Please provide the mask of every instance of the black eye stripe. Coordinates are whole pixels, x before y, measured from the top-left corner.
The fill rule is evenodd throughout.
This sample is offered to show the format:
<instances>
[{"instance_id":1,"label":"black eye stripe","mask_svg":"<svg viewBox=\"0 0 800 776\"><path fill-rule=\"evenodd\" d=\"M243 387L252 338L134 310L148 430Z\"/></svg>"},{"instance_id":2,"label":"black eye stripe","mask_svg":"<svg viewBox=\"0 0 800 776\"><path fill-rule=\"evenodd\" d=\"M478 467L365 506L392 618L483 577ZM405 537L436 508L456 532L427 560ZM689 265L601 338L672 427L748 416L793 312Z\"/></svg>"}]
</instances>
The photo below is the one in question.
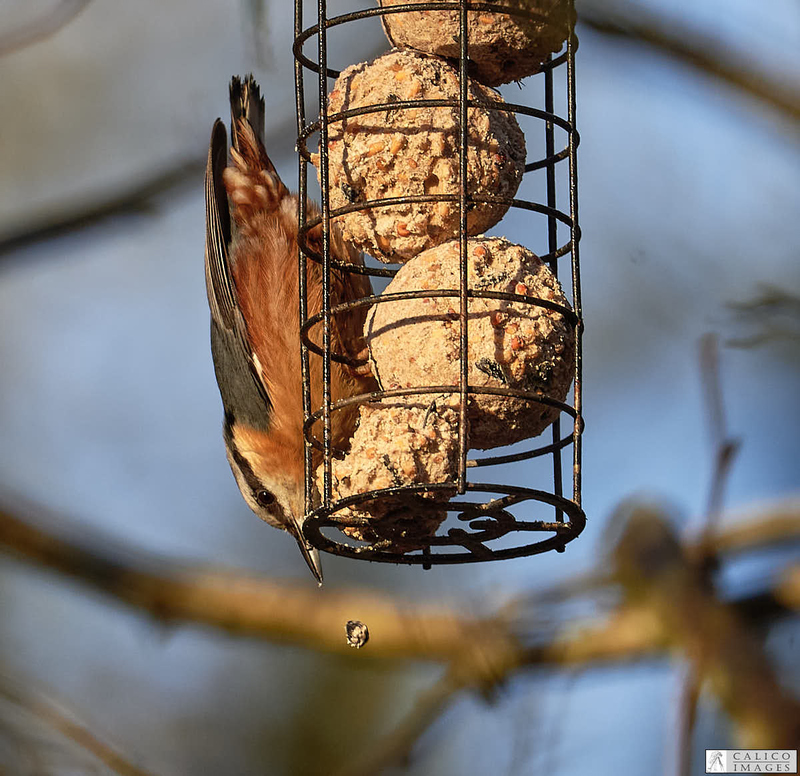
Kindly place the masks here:
<instances>
[{"instance_id":1,"label":"black eye stripe","mask_svg":"<svg viewBox=\"0 0 800 776\"><path fill-rule=\"evenodd\" d=\"M238 450L233 442L233 430L232 425L226 413L226 421L224 427L224 435L228 448L231 453L232 457L245 481L251 490L254 499L261 507L268 508L276 503L277 499L274 493L264 488L263 485L255 474L248 461Z\"/></svg>"},{"instance_id":2,"label":"black eye stripe","mask_svg":"<svg viewBox=\"0 0 800 776\"><path fill-rule=\"evenodd\" d=\"M245 481L252 491L255 498L258 491L264 488L255 474L246 458L238 451L233 441L233 433L232 424L228 423L226 415L226 422L224 426L224 436L227 447L231 453L233 459L240 471Z\"/></svg>"},{"instance_id":3,"label":"black eye stripe","mask_svg":"<svg viewBox=\"0 0 800 776\"><path fill-rule=\"evenodd\" d=\"M254 493L255 500L263 507L270 507L275 503L276 499L275 495L271 492L261 488Z\"/></svg>"}]
</instances>

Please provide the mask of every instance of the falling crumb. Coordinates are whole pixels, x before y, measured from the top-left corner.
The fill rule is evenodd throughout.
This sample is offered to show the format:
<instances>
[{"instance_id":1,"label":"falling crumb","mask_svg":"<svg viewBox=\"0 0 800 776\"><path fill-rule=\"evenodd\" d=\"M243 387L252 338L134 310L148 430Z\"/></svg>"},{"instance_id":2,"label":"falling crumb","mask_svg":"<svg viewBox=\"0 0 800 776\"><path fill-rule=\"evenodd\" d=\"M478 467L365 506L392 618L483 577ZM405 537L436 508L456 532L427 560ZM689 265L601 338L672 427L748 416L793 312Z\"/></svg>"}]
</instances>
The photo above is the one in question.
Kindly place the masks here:
<instances>
[{"instance_id":1,"label":"falling crumb","mask_svg":"<svg viewBox=\"0 0 800 776\"><path fill-rule=\"evenodd\" d=\"M362 648L369 641L369 632L368 628L363 622L356 620L351 620L347 622L345 627L348 646L358 649Z\"/></svg>"}]
</instances>

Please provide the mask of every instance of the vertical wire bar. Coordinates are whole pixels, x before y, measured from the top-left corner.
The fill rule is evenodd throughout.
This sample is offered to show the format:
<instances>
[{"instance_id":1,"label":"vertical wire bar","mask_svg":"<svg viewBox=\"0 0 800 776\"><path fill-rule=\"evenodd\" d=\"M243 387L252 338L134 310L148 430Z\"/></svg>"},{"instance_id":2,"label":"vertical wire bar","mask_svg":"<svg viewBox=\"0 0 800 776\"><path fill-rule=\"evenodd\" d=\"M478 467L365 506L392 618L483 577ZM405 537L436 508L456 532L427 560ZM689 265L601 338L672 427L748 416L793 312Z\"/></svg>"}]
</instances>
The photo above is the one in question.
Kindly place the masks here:
<instances>
[{"instance_id":1,"label":"vertical wire bar","mask_svg":"<svg viewBox=\"0 0 800 776\"><path fill-rule=\"evenodd\" d=\"M323 308L323 339L322 343L323 357L322 369L323 401L323 503L328 506L331 500L331 365L330 318L330 223L327 106L327 19L326 0L318 0L318 39L320 138L319 158L320 162L321 200L323 235L323 267L322 286Z\"/></svg>"},{"instance_id":2,"label":"vertical wire bar","mask_svg":"<svg viewBox=\"0 0 800 776\"><path fill-rule=\"evenodd\" d=\"M308 515L313 509L313 446L304 434L304 478L305 492L304 515ZM304 423L308 420L311 413L311 385L309 367L309 351L301 336L300 346ZM305 129L304 75L303 66L299 59L295 58L295 87L297 122L297 135L299 139ZM298 227L300 231L306 227L307 179L307 161L298 153ZM298 246L299 298L299 313L301 330L308 318L307 305L307 257L302 248ZM294 35L296 41L303 29L303 0L295 0Z\"/></svg>"},{"instance_id":3,"label":"vertical wire bar","mask_svg":"<svg viewBox=\"0 0 800 776\"><path fill-rule=\"evenodd\" d=\"M467 189L468 129L468 100L469 96L467 68L468 56L468 20L466 0L460 0L459 120L459 243L460 251L459 274L460 360L459 392L460 396L459 434L459 460L457 484L459 495L466 492L466 467L468 443L467 434L468 364L468 269L467 256L468 252L467 229L468 202Z\"/></svg>"},{"instance_id":4,"label":"vertical wire bar","mask_svg":"<svg viewBox=\"0 0 800 776\"><path fill-rule=\"evenodd\" d=\"M569 150L569 174L570 215L572 223L570 228L573 290L573 308L578 320L576 328L574 390L574 405L577 415L574 423L573 446L573 500L579 507L581 503L581 461L583 422L582 411L582 339L583 325L579 265L579 245L580 231L578 223L578 199L577 154L578 138L576 126L575 53L578 41L573 28L568 39L567 73L568 89L568 119L570 126L568 146Z\"/></svg>"},{"instance_id":5,"label":"vertical wire bar","mask_svg":"<svg viewBox=\"0 0 800 776\"><path fill-rule=\"evenodd\" d=\"M545 121L545 150L546 158L551 159L546 165L546 176L547 206L555 210L557 201L556 190L556 163L552 158L555 152L554 125L552 121ZM552 454L553 470L553 484L555 495L563 496L562 453L560 449L554 449ZM545 110L550 114L554 114L553 68L548 68L545 73L544 91L545 95ZM557 218L548 214L548 252L553 255L558 248L557 233ZM553 423L551 429L552 439L554 446L561 437L560 418L560 413ZM557 522L564 522L564 512L555 506L555 518ZM551 269L554 275L558 278L558 260L554 259L551 264ZM547 62L552 61L552 56L548 56ZM564 551L563 545L559 550Z\"/></svg>"}]
</instances>

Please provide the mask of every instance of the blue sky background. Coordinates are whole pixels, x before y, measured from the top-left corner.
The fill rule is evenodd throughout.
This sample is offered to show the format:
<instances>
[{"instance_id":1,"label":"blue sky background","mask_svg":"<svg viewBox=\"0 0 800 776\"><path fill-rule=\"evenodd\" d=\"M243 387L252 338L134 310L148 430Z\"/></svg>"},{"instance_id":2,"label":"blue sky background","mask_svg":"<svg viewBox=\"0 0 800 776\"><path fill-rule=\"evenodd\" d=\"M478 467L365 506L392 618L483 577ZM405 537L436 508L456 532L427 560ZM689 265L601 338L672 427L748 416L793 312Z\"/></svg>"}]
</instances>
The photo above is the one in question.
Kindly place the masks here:
<instances>
[{"instance_id":1,"label":"blue sky background","mask_svg":"<svg viewBox=\"0 0 800 776\"><path fill-rule=\"evenodd\" d=\"M698 369L698 341L705 332L718 332L723 343L754 332L731 308L770 287L800 296L800 146L796 123L694 70L637 45L579 29L578 79L585 362L584 504L590 524L565 554L429 572L325 558L327 586L357 585L412 596L455 598L481 608L590 568L601 556L605 523L620 500L636 494L658 500L685 521L704 507L712 465ZM202 171L150 210L106 220L82 230L6 252L0 259L0 489L23 494L118 539L169 557L225 563L281 577L307 578L292 541L256 521L241 499L225 460L220 432L221 412L210 358L203 270ZM397 720L436 675L436 667L368 665L181 628L168 631L55 578L0 558L0 667L51 687L143 765L160 774L301 773L315 752L345 753ZM0 104L6 105L0 153L0 235L8 236L79 207L90 206L160 170L204 157L212 119L226 115L229 75L254 70L267 96L270 151L287 182L295 177L290 4L268 2L255 32L245 2L109 2L89 6L57 35L0 59ZM492 705L465 695L423 737L406 772L413 774L650 774L663 770L678 674L664 662L566 674L531 672L512 682ZM742 440L726 498L734 516L776 499L799 498L798 354L797 318L769 317L774 335L757 348L722 348L722 377L730 432ZM800 10L793 0L680 3L649 0L645 5L711 37L769 75L797 85L800 72ZM378 25L331 39L337 62L357 62L387 48ZM535 248L543 237L526 217L511 213L494 231ZM725 727L708 703L701 712L697 749L726 745ZM33 18L46 4L12 4L3 26ZM770 573L768 559L733 574L731 588ZM792 646L797 630L784 625L770 641L779 656ZM523 103L529 90L510 86L503 91Z\"/></svg>"}]
</instances>

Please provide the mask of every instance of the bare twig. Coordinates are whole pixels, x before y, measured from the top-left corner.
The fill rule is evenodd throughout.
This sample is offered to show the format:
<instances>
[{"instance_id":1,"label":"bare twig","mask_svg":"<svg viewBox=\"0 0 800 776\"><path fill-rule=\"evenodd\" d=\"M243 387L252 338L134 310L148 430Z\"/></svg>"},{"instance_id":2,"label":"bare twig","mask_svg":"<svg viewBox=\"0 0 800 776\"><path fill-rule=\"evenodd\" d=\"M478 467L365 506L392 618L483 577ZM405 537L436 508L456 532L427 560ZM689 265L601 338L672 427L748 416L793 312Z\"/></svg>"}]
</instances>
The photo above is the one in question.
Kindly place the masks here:
<instances>
[{"instance_id":1,"label":"bare twig","mask_svg":"<svg viewBox=\"0 0 800 776\"><path fill-rule=\"evenodd\" d=\"M692 559L704 584L709 584L710 573L717 561L713 545L724 503L724 492L732 465L739 447L739 442L729 437L725 418L724 405L720 374L718 337L713 334L706 334L701 339L699 348L701 381L704 389L705 406L713 455L712 472L705 514L701 517L701 524ZM676 712L676 735L671 739L676 753L674 760L676 776L690 776L692 769L691 755L696 709L700 694L701 677L695 664L690 661L679 676L678 706Z\"/></svg>"},{"instance_id":2,"label":"bare twig","mask_svg":"<svg viewBox=\"0 0 800 776\"><path fill-rule=\"evenodd\" d=\"M695 666L690 662L684 662L678 675L678 691L675 707L675 735L673 740L667 740L667 745L672 751L672 758L666 757L666 774L674 773L678 776L691 776L692 770L692 740L697 712L697 705L700 694L700 679Z\"/></svg>"},{"instance_id":3,"label":"bare twig","mask_svg":"<svg viewBox=\"0 0 800 776\"><path fill-rule=\"evenodd\" d=\"M70 22L89 4L90 0L60 0L54 8L37 20L6 31L0 35L0 57L4 56L44 40L54 35Z\"/></svg>"},{"instance_id":4,"label":"bare twig","mask_svg":"<svg viewBox=\"0 0 800 776\"><path fill-rule=\"evenodd\" d=\"M698 678L712 689L734 722L743 746L767 748L794 747L800 738L800 704L785 693L771 671L770 664L759 643L733 608L718 601L703 575L684 553L677 538L663 517L654 511L638 508L631 514L624 533L614 553L619 580L625 589L628 602L646 607L658 621L671 648L692 662Z\"/></svg>"},{"instance_id":5,"label":"bare twig","mask_svg":"<svg viewBox=\"0 0 800 776\"><path fill-rule=\"evenodd\" d=\"M757 291L748 299L728 304L736 323L742 327L742 333L727 340L728 345L739 348L752 348L769 344L790 343L796 346L800 343L800 296L789 289L770 284L759 284Z\"/></svg>"},{"instance_id":6,"label":"bare twig","mask_svg":"<svg viewBox=\"0 0 800 776\"><path fill-rule=\"evenodd\" d=\"M786 606L796 611L800 609L800 565L796 565L787 569L784 573L776 593L777 598Z\"/></svg>"},{"instance_id":7,"label":"bare twig","mask_svg":"<svg viewBox=\"0 0 800 776\"><path fill-rule=\"evenodd\" d=\"M90 227L107 219L117 217L151 215L162 211L170 199L184 195L188 191L201 192L201 183L206 161L205 151L201 157L184 156L169 168L154 170L147 174L142 182L128 182L114 190L106 190L77 197L73 195L59 205L51 207L47 216L35 216L14 226L14 231L5 230L0 236L0 258L28 245ZM286 148L286 137L293 134L295 126L293 117L273 126L267 136L267 144L277 149Z\"/></svg>"},{"instance_id":8,"label":"bare twig","mask_svg":"<svg viewBox=\"0 0 800 776\"><path fill-rule=\"evenodd\" d=\"M549 644L528 650L512 635L513 609L503 618L466 617L463 605L434 606L406 603L374 593L319 591L301 583L280 582L232 571L226 572L167 561L141 551L117 547L84 526L80 530L81 541L66 539L0 508L0 550L24 561L70 577L98 592L168 622L194 623L237 634L254 636L354 657L344 638L343 624L355 617L370 626L370 644L357 657L411 658L450 661L464 656L465 645L476 644L476 655L486 648L500 656L494 665L512 667L521 659L524 663L572 665L640 658L664 648L663 627L648 609L630 604L610 615L605 621L574 624L561 630ZM800 503L779 504L772 514L766 506L763 518L720 531L714 542L720 551L742 551L746 546L759 547L766 543L800 538ZM61 515L57 522L61 535L79 532ZM739 605L747 611L747 599Z\"/></svg>"},{"instance_id":9,"label":"bare twig","mask_svg":"<svg viewBox=\"0 0 800 776\"><path fill-rule=\"evenodd\" d=\"M732 465L739 448L739 441L728 436L720 377L718 337L713 334L706 334L700 341L700 368L705 397L705 404L713 453L713 468L706 509L702 522L698 546L702 553L706 548L709 553L713 553L713 538L716 532L724 503L724 491Z\"/></svg>"},{"instance_id":10,"label":"bare twig","mask_svg":"<svg viewBox=\"0 0 800 776\"><path fill-rule=\"evenodd\" d=\"M797 519L800 514L800 499L796 497L765 504L739 516L737 522L720 529L712 540L713 550L718 555L731 556L756 549L761 549L774 545L781 545L787 542L800 540L800 524ZM698 553L705 549L699 545L688 545L687 550L689 555L696 558Z\"/></svg>"},{"instance_id":11,"label":"bare twig","mask_svg":"<svg viewBox=\"0 0 800 776\"><path fill-rule=\"evenodd\" d=\"M17 232L0 237L0 257L32 243L54 238L87 227L111 217L134 213L139 214L153 210L155 203L159 197L187 187L199 188L206 160L196 160L182 160L166 171L159 170L143 183L133 185L123 191L99 197L96 204L76 208L70 203L65 203L60 213L41 223L23 224Z\"/></svg>"},{"instance_id":12,"label":"bare twig","mask_svg":"<svg viewBox=\"0 0 800 776\"><path fill-rule=\"evenodd\" d=\"M344 655L354 654L344 638L344 623L357 618L368 625L371 635L369 644L358 656L390 658L416 658L465 662L469 656L476 668L482 660L503 665L514 660L520 649L508 628L492 626L493 620L471 618L445 606L404 605L389 597L365 593L319 591L309 585L295 584L199 567L181 567L142 552L113 548L84 529L82 542L59 538L0 509L0 548L26 561L77 579L98 591L144 611L165 622L187 622L209 626L235 634L255 636Z\"/></svg>"},{"instance_id":13,"label":"bare twig","mask_svg":"<svg viewBox=\"0 0 800 776\"><path fill-rule=\"evenodd\" d=\"M627 39L644 44L702 72L724 82L735 89L763 102L793 120L800 120L800 92L765 74L758 73L754 62L748 62L740 53L729 50L716 39L692 29L683 23L679 26L653 11L645 11L643 4L637 4L635 9L625 13L613 12L604 3L582 3L579 9L579 22L605 35Z\"/></svg>"},{"instance_id":14,"label":"bare twig","mask_svg":"<svg viewBox=\"0 0 800 776\"><path fill-rule=\"evenodd\" d=\"M360 755L344 765L336 772L336 776L371 776L381 773L383 769L400 763L407 759L418 739L443 712L455 697L465 686L453 672L448 671L437 683L419 695L413 708L399 725L389 734L379 740Z\"/></svg>"},{"instance_id":15,"label":"bare twig","mask_svg":"<svg viewBox=\"0 0 800 776\"><path fill-rule=\"evenodd\" d=\"M78 720L73 712L68 710L48 694L32 689L28 681L24 686L19 682L13 680L8 676L0 673L0 694L13 703L31 714L91 754L113 771L121 776L150 776L149 773L132 764L118 752L91 732L88 725Z\"/></svg>"}]
</instances>

